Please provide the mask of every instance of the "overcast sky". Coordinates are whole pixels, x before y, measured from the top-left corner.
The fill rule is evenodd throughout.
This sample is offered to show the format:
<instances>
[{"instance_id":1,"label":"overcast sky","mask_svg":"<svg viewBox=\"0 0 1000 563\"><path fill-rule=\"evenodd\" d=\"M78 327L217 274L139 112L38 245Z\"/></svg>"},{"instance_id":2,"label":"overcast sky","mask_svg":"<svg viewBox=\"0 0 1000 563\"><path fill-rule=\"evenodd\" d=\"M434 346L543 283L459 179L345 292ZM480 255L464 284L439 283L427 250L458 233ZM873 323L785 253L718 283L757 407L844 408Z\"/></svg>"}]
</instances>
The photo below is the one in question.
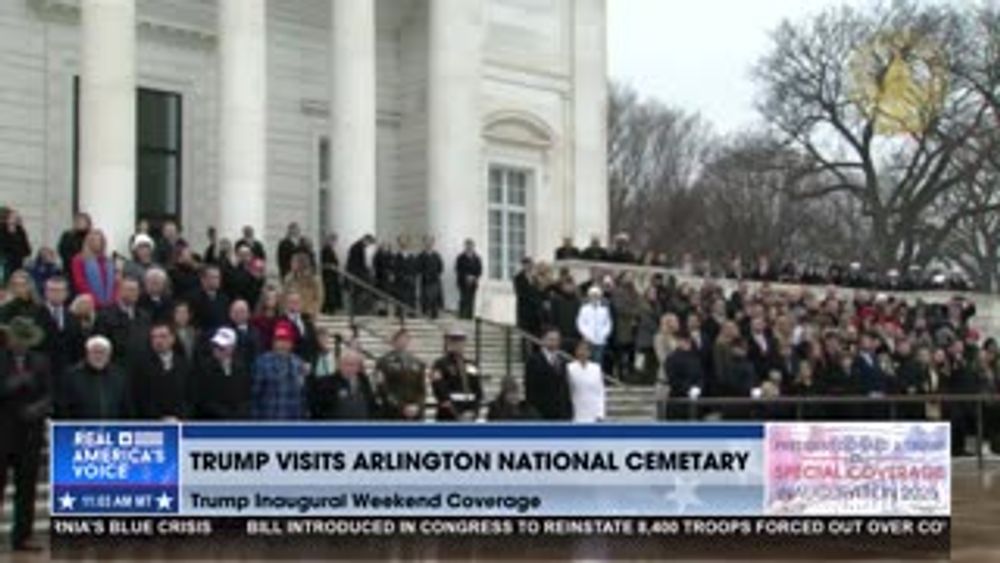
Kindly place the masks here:
<instances>
[{"instance_id":1,"label":"overcast sky","mask_svg":"<svg viewBox=\"0 0 1000 563\"><path fill-rule=\"evenodd\" d=\"M769 33L786 17L796 20L832 4L839 4L841 0L608 0L609 71L613 79L631 83L642 95L655 97L670 105L701 112L719 132L732 132L753 123L755 116L753 108L754 85L749 75L752 64L769 49Z\"/></svg>"}]
</instances>

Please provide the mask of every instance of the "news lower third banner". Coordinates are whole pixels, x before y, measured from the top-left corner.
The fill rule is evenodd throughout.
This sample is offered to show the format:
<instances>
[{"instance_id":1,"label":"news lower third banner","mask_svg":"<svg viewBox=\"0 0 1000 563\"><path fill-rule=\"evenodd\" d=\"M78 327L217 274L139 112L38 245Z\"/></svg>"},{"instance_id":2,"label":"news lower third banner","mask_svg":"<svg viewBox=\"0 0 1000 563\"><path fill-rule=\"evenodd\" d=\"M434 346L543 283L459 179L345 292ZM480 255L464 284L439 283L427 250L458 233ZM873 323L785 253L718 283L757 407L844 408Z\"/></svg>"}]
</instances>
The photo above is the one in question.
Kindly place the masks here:
<instances>
[{"instance_id":1,"label":"news lower third banner","mask_svg":"<svg viewBox=\"0 0 1000 563\"><path fill-rule=\"evenodd\" d=\"M850 538L850 525L871 537L892 535L947 538L950 509L949 425L936 423L797 423L746 424L556 425L286 424L54 423L51 430L53 538L82 538L94 531L113 535L116 524L124 535L152 537L220 533L253 536L285 535L290 528L304 535L327 536L370 518L392 523L395 535L405 522L494 520L515 536L527 522L537 522L541 531L557 523L627 521L633 536L689 535L698 522L717 530L729 525L736 535L837 535ZM494 528L475 528L476 535Z\"/></svg>"}]
</instances>

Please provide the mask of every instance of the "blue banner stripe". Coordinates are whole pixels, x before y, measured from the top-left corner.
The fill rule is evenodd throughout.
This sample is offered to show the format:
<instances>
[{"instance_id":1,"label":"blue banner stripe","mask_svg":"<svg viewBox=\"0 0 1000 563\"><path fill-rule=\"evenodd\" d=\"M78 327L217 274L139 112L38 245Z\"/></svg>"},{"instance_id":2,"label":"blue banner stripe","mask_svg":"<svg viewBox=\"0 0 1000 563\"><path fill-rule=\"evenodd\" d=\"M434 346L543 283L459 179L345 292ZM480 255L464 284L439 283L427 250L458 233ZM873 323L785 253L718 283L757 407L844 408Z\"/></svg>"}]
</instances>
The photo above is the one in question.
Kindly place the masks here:
<instances>
[{"instance_id":1,"label":"blue banner stripe","mask_svg":"<svg viewBox=\"0 0 1000 563\"><path fill-rule=\"evenodd\" d=\"M576 425L562 424L532 425L464 424L377 424L355 425L320 423L305 424L261 424L215 425L185 424L182 428L182 437L194 439L377 439L461 439L466 440L489 439L684 439L763 439L765 427L761 424L689 424L623 425L611 424Z\"/></svg>"}]
</instances>

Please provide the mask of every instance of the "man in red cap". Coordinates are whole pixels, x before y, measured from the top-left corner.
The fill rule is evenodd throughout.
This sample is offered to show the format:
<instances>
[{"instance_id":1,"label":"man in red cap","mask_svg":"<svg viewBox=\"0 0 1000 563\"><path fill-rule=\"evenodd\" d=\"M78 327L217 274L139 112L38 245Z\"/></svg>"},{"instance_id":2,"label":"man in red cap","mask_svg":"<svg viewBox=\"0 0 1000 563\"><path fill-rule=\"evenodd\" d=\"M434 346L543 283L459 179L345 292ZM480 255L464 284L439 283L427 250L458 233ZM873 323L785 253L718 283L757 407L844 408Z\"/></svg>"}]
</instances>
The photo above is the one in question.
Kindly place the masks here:
<instances>
[{"instance_id":1,"label":"man in red cap","mask_svg":"<svg viewBox=\"0 0 1000 563\"><path fill-rule=\"evenodd\" d=\"M255 363L252 378L251 392L252 408L252 418L260 420L299 420L305 418L306 409L304 391L305 377L309 368L293 351L296 335L295 330L289 322L283 320L276 323L273 335L272 351L263 354Z\"/></svg>"}]
</instances>

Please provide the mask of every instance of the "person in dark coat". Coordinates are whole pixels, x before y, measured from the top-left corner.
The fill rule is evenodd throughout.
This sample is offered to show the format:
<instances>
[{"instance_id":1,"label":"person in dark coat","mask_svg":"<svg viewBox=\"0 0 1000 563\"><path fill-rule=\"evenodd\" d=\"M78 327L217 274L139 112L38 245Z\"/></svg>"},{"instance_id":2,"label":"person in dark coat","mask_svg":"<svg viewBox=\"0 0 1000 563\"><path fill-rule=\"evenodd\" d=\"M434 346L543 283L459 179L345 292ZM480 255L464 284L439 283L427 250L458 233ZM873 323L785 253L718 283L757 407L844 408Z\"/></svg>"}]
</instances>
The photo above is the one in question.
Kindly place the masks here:
<instances>
[{"instance_id":1,"label":"person in dark coat","mask_svg":"<svg viewBox=\"0 0 1000 563\"><path fill-rule=\"evenodd\" d=\"M245 245L237 248L236 253L236 263L231 267L225 269L223 273L223 291L230 300L242 299L249 303L256 303L264 284L264 277L256 274L253 262L261 260L254 256L250 246Z\"/></svg>"},{"instance_id":2,"label":"person in dark coat","mask_svg":"<svg viewBox=\"0 0 1000 563\"><path fill-rule=\"evenodd\" d=\"M338 238L336 234L330 234L325 238L320 255L322 279L324 287L324 302L322 308L324 314L334 314L343 308L343 299L341 291L341 283L340 264L337 252L337 246Z\"/></svg>"},{"instance_id":3,"label":"person in dark coat","mask_svg":"<svg viewBox=\"0 0 1000 563\"><path fill-rule=\"evenodd\" d=\"M300 294L294 291L286 291L283 302L283 314L280 318L290 325L294 333L294 352L305 362L311 364L315 362L319 351L319 345L316 327L311 316L302 310L302 299Z\"/></svg>"},{"instance_id":4,"label":"person in dark coat","mask_svg":"<svg viewBox=\"0 0 1000 563\"><path fill-rule=\"evenodd\" d=\"M437 411L436 420L441 421L475 421L478 417L483 395L478 369L474 364L466 359L464 354L466 338L465 334L459 330L450 330L446 336L446 354L435 361L432 367L431 378L432 389L437 401Z\"/></svg>"},{"instance_id":5,"label":"person in dark coat","mask_svg":"<svg viewBox=\"0 0 1000 563\"><path fill-rule=\"evenodd\" d=\"M719 390L719 395L723 397L746 398L754 396L760 387L761 381L753 362L750 358L747 341L741 337L737 337L729 344L730 352L729 360L723 369L718 372L721 378L717 383ZM725 406L722 411L725 418L734 419L743 419L748 417L751 411L749 407L741 405Z\"/></svg>"},{"instance_id":6,"label":"person in dark coat","mask_svg":"<svg viewBox=\"0 0 1000 563\"><path fill-rule=\"evenodd\" d=\"M7 284L8 301L0 307L0 322L8 322L12 319L18 317L35 318L40 308L32 279L24 270L19 270L12 273Z\"/></svg>"},{"instance_id":7,"label":"person in dark coat","mask_svg":"<svg viewBox=\"0 0 1000 563\"><path fill-rule=\"evenodd\" d=\"M550 316L549 323L559 330L563 344L563 351L569 353L575 348L576 342L581 338L577 326L577 320L582 303L575 284L572 278L564 278L560 284L559 290L553 293L550 305Z\"/></svg>"},{"instance_id":8,"label":"person in dark coat","mask_svg":"<svg viewBox=\"0 0 1000 563\"><path fill-rule=\"evenodd\" d=\"M279 243L277 251L277 256L280 278L284 280L291 268L291 260L294 255L299 252L309 252L308 248L305 244L304 239L301 233L301 229L298 223L293 222L288 225L285 237Z\"/></svg>"},{"instance_id":9,"label":"person in dark coat","mask_svg":"<svg viewBox=\"0 0 1000 563\"><path fill-rule=\"evenodd\" d=\"M154 262L168 266L173 265L182 249L189 249L187 242L181 235L178 225L174 221L168 220L163 222L160 231L160 236L156 242Z\"/></svg>"},{"instance_id":10,"label":"person in dark coat","mask_svg":"<svg viewBox=\"0 0 1000 563\"><path fill-rule=\"evenodd\" d=\"M411 251L409 237L401 236L398 239L398 249L393 258L394 284L396 298L411 308L417 308L417 286L418 268L417 255Z\"/></svg>"},{"instance_id":11,"label":"person in dark coat","mask_svg":"<svg viewBox=\"0 0 1000 563\"><path fill-rule=\"evenodd\" d=\"M218 328L226 324L230 302L228 296L222 291L221 282L221 272L218 266L212 265L205 265L200 274L200 287L190 295L186 299L190 306L193 317L193 323L207 339Z\"/></svg>"},{"instance_id":12,"label":"person in dark coat","mask_svg":"<svg viewBox=\"0 0 1000 563\"><path fill-rule=\"evenodd\" d=\"M443 292L442 277L444 269L444 263L441 256L434 247L435 241L433 237L427 235L424 239L424 247L417 260L417 267L419 274L421 309L423 313L433 319L437 318L439 311L443 306Z\"/></svg>"},{"instance_id":13,"label":"person in dark coat","mask_svg":"<svg viewBox=\"0 0 1000 563\"><path fill-rule=\"evenodd\" d=\"M896 379L899 392L904 395L910 396L919 395L926 386L929 376L929 361L923 362L921 358L929 359L929 353L918 351L914 352L911 340L905 337L900 337L897 341L894 352L894 362L896 366ZM898 407L901 418L905 420L923 420L924 408L922 403L903 403Z\"/></svg>"},{"instance_id":14,"label":"person in dark coat","mask_svg":"<svg viewBox=\"0 0 1000 563\"><path fill-rule=\"evenodd\" d=\"M584 260L601 262L607 260L608 256L607 250L601 245L600 237L594 236L591 240L589 246L582 251L579 257Z\"/></svg>"},{"instance_id":15,"label":"person in dark coat","mask_svg":"<svg viewBox=\"0 0 1000 563\"><path fill-rule=\"evenodd\" d=\"M192 410L194 418L201 420L244 420L250 417L251 390L250 369L236 352L237 336L233 329L226 327L217 330L210 341L211 353L200 358L197 373L191 384Z\"/></svg>"},{"instance_id":16,"label":"person in dark coat","mask_svg":"<svg viewBox=\"0 0 1000 563\"><path fill-rule=\"evenodd\" d=\"M249 225L245 225L242 229L242 237L235 242L234 247L237 251L242 247L249 248L254 258L266 261L266 251L262 242L255 237L255 232L253 227Z\"/></svg>"},{"instance_id":17,"label":"person in dark coat","mask_svg":"<svg viewBox=\"0 0 1000 563\"><path fill-rule=\"evenodd\" d=\"M580 257L580 250L575 246L571 237L564 237L562 244L555 252L555 261L564 260L574 260Z\"/></svg>"},{"instance_id":18,"label":"person in dark coat","mask_svg":"<svg viewBox=\"0 0 1000 563\"><path fill-rule=\"evenodd\" d=\"M370 247L375 244L375 238L368 233L352 244L349 250L346 268L348 273L361 282L373 285L374 277L368 256ZM347 284L351 297L351 306L354 313L360 315L370 314L373 304L373 297L367 288L355 283L348 279Z\"/></svg>"},{"instance_id":19,"label":"person in dark coat","mask_svg":"<svg viewBox=\"0 0 1000 563\"><path fill-rule=\"evenodd\" d=\"M252 324L248 302L238 299L230 305L227 327L232 329L236 338L236 352L244 366L252 366L257 357L266 351L264 342L257 328Z\"/></svg>"},{"instance_id":20,"label":"person in dark coat","mask_svg":"<svg viewBox=\"0 0 1000 563\"><path fill-rule=\"evenodd\" d=\"M528 403L533 406L543 420L572 420L573 414L572 402L565 362L561 355L561 343L560 334L556 328L547 328L542 338L543 347L529 357L525 367L525 395Z\"/></svg>"},{"instance_id":21,"label":"person in dark coat","mask_svg":"<svg viewBox=\"0 0 1000 563\"><path fill-rule=\"evenodd\" d=\"M176 419L186 418L189 413L189 396L193 370L185 355L176 350L176 338L172 328L169 324L161 322L152 326L149 332L149 345L130 362L129 387L132 414L137 418L145 420Z\"/></svg>"},{"instance_id":22,"label":"person in dark coat","mask_svg":"<svg viewBox=\"0 0 1000 563\"><path fill-rule=\"evenodd\" d=\"M378 418L379 408L371 381L363 370L363 358L359 352L349 349L343 352L339 361L339 368L334 374L323 377L311 377L308 386L308 400L311 418L315 420L370 420Z\"/></svg>"},{"instance_id":23,"label":"person in dark coat","mask_svg":"<svg viewBox=\"0 0 1000 563\"><path fill-rule=\"evenodd\" d=\"M140 350L145 343L152 322L148 312L138 307L140 293L138 280L127 278L122 280L117 301L113 304L102 308L98 311L96 332L105 336L111 340L115 359L119 361L125 360L130 354Z\"/></svg>"},{"instance_id":24,"label":"person in dark coat","mask_svg":"<svg viewBox=\"0 0 1000 563\"><path fill-rule=\"evenodd\" d=\"M82 250L84 240L91 229L91 221L90 217L87 213L79 212L74 215L72 228L65 231L61 234L60 239L57 246L57 250L64 269L68 270L73 258Z\"/></svg>"},{"instance_id":25,"label":"person in dark coat","mask_svg":"<svg viewBox=\"0 0 1000 563\"><path fill-rule=\"evenodd\" d=\"M535 284L533 271L534 267L532 259L528 256L521 259L521 268L513 279L513 283L516 305L516 326L523 331L537 335L538 328L537 324L541 301L540 291Z\"/></svg>"},{"instance_id":26,"label":"person in dark coat","mask_svg":"<svg viewBox=\"0 0 1000 563\"><path fill-rule=\"evenodd\" d=\"M64 392L57 399L56 418L84 420L116 420L125 419L130 416L130 405L127 378L123 369L111 361L113 354L111 341L104 336L96 335L89 338L85 345L85 360L69 371L64 379Z\"/></svg>"},{"instance_id":27,"label":"person in dark coat","mask_svg":"<svg viewBox=\"0 0 1000 563\"><path fill-rule=\"evenodd\" d=\"M38 308L34 320L46 336L38 348L48 359L51 365L53 395L58 395L61 389L62 378L66 371L76 360L79 354L74 348L83 344L78 341L80 335L80 324L70 312L66 302L69 295L69 285L67 280L59 275L46 281L42 306Z\"/></svg>"},{"instance_id":28,"label":"person in dark coat","mask_svg":"<svg viewBox=\"0 0 1000 563\"><path fill-rule=\"evenodd\" d=\"M190 248L183 248L178 254L174 264L167 269L171 284L172 292L174 296L182 298L190 295L197 290L199 283L200 265L196 262L193 254Z\"/></svg>"},{"instance_id":29,"label":"person in dark coat","mask_svg":"<svg viewBox=\"0 0 1000 563\"><path fill-rule=\"evenodd\" d=\"M11 273L22 268L25 261L31 254L31 246L29 242L27 233L23 226L20 214L12 209L7 209L5 214L0 215L0 259L3 263L4 282L8 279Z\"/></svg>"},{"instance_id":30,"label":"person in dark coat","mask_svg":"<svg viewBox=\"0 0 1000 563\"><path fill-rule=\"evenodd\" d=\"M159 267L155 267L146 271L143 281L143 291L138 303L138 307L147 312L152 322L171 322L173 315L174 301L169 291L169 278L165 270Z\"/></svg>"},{"instance_id":31,"label":"person in dark coat","mask_svg":"<svg viewBox=\"0 0 1000 563\"><path fill-rule=\"evenodd\" d=\"M51 376L50 365L44 355L30 350L40 345L44 337L42 330L28 317L16 317L5 327L6 347L0 351L0 507L4 506L4 492L6 488L8 470L12 470L15 491L11 543L14 551L38 551L42 548L30 543L34 524L36 494L42 447L45 440L45 420L51 409Z\"/></svg>"},{"instance_id":32,"label":"person in dark coat","mask_svg":"<svg viewBox=\"0 0 1000 563\"><path fill-rule=\"evenodd\" d=\"M704 384L704 374L701 359L698 353L693 347L691 336L688 332L682 331L676 335L676 349L666 357L664 370L666 375L671 397L686 398L692 396L692 391L697 389L694 394L699 396Z\"/></svg>"},{"instance_id":33,"label":"person in dark coat","mask_svg":"<svg viewBox=\"0 0 1000 563\"><path fill-rule=\"evenodd\" d=\"M514 376L506 376L501 381L500 390L496 398L488 404L487 421L519 421L538 420L540 416L536 408L523 397L520 386Z\"/></svg>"},{"instance_id":34,"label":"person in dark coat","mask_svg":"<svg viewBox=\"0 0 1000 563\"><path fill-rule=\"evenodd\" d=\"M464 244L464 251L456 258L455 269L456 280L459 292L459 318L469 319L473 318L475 309L475 301L480 279L482 275L482 262L475 249L475 244L471 239L467 239Z\"/></svg>"},{"instance_id":35,"label":"person in dark coat","mask_svg":"<svg viewBox=\"0 0 1000 563\"><path fill-rule=\"evenodd\" d=\"M395 255L392 251L389 243L383 243L378 245L377 249L372 260L372 268L374 276L374 284L377 289L384 294L392 295L398 298L395 294L394 287L396 275L395 268ZM380 311L384 313L387 311Z\"/></svg>"}]
</instances>

